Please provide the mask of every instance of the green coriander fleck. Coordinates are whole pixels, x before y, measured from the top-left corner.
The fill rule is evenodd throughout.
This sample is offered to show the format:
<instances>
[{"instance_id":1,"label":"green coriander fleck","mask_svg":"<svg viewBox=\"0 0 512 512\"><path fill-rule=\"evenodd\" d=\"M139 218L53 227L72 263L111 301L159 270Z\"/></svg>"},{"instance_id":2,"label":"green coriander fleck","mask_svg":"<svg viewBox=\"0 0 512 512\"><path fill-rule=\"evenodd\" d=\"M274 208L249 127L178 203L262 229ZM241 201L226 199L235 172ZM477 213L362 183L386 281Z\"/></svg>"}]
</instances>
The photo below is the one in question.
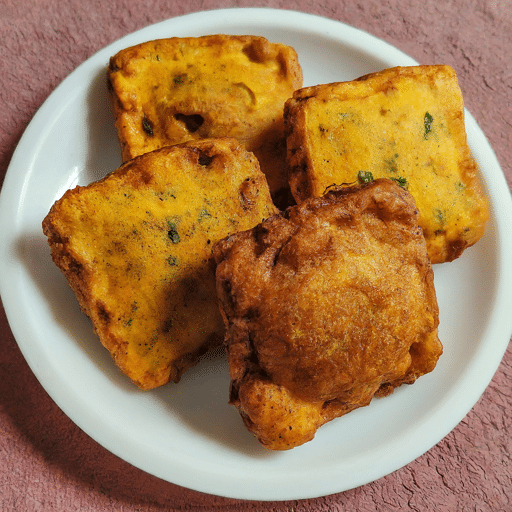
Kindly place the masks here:
<instances>
[{"instance_id":1,"label":"green coriander fleck","mask_svg":"<svg viewBox=\"0 0 512 512\"><path fill-rule=\"evenodd\" d=\"M369 183L373 181L374 179L372 174L370 171L366 171L362 170L358 172L358 178L359 182L364 183Z\"/></svg>"},{"instance_id":2,"label":"green coriander fleck","mask_svg":"<svg viewBox=\"0 0 512 512\"><path fill-rule=\"evenodd\" d=\"M425 112L424 119L424 138L427 139L429 134L430 134L432 129L433 117L429 112Z\"/></svg>"}]
</instances>

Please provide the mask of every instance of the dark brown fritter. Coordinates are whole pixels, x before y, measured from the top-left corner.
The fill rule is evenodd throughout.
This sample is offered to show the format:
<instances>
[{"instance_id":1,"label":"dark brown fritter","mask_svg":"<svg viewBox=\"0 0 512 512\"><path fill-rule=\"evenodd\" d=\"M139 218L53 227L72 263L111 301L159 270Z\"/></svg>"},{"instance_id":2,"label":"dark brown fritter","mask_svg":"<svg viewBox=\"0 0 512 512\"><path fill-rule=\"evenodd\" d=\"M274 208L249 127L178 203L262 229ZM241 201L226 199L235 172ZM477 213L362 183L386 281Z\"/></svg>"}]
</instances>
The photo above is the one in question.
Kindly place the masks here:
<instances>
[{"instance_id":1,"label":"dark brown fritter","mask_svg":"<svg viewBox=\"0 0 512 512\"><path fill-rule=\"evenodd\" d=\"M230 400L238 409L247 426L267 448L288 449L312 439L319 426L358 407L367 405L375 395L386 395L402 383L412 383L421 375L433 370L442 351L437 332L438 310L431 267L414 200L408 192L390 180L381 179L365 185L333 189L322 197L309 199L281 214L272 217L250 230L229 236L214 246L218 294L227 331L226 339L231 381Z\"/></svg>"}]
</instances>

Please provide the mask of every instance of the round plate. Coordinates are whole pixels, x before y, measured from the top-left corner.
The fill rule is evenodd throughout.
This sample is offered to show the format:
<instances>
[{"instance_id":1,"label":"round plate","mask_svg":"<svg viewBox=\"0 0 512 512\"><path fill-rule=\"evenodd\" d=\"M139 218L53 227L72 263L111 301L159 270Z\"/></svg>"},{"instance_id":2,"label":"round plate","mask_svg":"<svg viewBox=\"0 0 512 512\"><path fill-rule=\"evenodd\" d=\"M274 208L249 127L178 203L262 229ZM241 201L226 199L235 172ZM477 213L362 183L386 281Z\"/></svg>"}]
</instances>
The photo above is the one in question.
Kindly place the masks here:
<instances>
[{"instance_id":1,"label":"round plate","mask_svg":"<svg viewBox=\"0 0 512 512\"><path fill-rule=\"evenodd\" d=\"M511 334L512 244L509 227L512 220L512 207L508 188L498 163L481 130L468 113L466 119L469 143L481 169L484 185L493 207L485 236L453 263L435 266L435 281L440 309L440 336L445 351L435 371L419 379L413 386L402 386L392 395L322 426L313 441L287 452L268 452L245 428L236 410L228 404L229 373L222 352L212 353L186 373L179 385L171 384L152 391L140 391L120 373L92 331L91 322L79 310L77 302L60 271L54 265L40 224L52 205L68 188L98 179L120 165L120 153L107 95L105 75L108 58L123 48L146 40L175 36L195 36L218 33L263 35L273 42L287 43L297 50L304 74L304 85L347 80L391 66L417 64L413 59L378 39L338 22L297 12L255 8L201 12L165 21L131 34L105 48L83 63L55 90L33 118L14 153L3 187L0 206L1 252L1 293L9 322L26 360L50 396L78 426L114 454L147 472L174 483L211 494L257 500L279 500L308 498L339 492L373 481L409 463L441 440L476 403L498 367Z\"/></svg>"}]
</instances>

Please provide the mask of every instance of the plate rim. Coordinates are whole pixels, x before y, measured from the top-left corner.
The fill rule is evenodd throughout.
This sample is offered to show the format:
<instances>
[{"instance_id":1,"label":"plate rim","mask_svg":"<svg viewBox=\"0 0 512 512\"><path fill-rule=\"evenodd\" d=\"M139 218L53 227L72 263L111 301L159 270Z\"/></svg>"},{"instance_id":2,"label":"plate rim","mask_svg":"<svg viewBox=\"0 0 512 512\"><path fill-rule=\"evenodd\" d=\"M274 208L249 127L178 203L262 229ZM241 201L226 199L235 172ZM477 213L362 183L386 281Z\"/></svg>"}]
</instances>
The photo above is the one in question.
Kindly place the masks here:
<instances>
[{"instance_id":1,"label":"plate rim","mask_svg":"<svg viewBox=\"0 0 512 512\"><path fill-rule=\"evenodd\" d=\"M207 15L226 18L231 17L231 23L236 24L235 17L247 16L244 22L254 24L259 19L275 16L273 24L281 26L289 24L275 14L288 16L288 20L299 21L306 25L312 18L336 32L343 30L355 36L359 43L363 40L369 41L390 52L391 58L399 57L412 63L416 61L395 47L365 31L327 17L293 10L262 7L214 9L189 13L152 24L126 35L102 48L79 65L53 90L34 115L19 141L9 164L0 195L0 219L13 218L7 215L15 210L21 213L21 208L16 208L23 196L23 191L29 177L16 186L15 170L24 157L26 142L45 120L46 112L51 109L62 91L89 69L93 67L96 60L105 54L114 54L117 48L125 48L127 42L139 38L143 39L145 34L152 32L158 27ZM406 465L433 447L453 429L473 407L487 387L500 364L512 334L512 320L509 325L489 326L495 336L505 338L508 331L508 338L502 349L495 352L492 366L496 365L494 369L488 368L486 374L486 384L482 380L478 397L466 411L466 404L458 409L458 419L454 417L437 441L428 448L418 447L413 458L405 455L397 467L376 477L369 474L367 478L360 477L360 482L345 489L334 484L318 486L319 493L303 489L303 494L283 494L278 491L267 489L264 494L251 492L234 494L227 492L219 492L218 482L212 485L204 481L201 486L192 486L188 483L172 482L198 491L226 497L266 501L311 498L331 494L369 483ZM27 351L26 341L18 339L22 330L18 324L13 325L12 321L16 316L12 301L7 300L3 302L8 321L17 343L29 365L43 387L68 417L91 437L108 450L146 472L171 482L168 478L162 476L141 464L112 447L112 441L93 434L74 414L69 414L66 405L67 398L55 398L55 391L51 388L58 383L48 383L48 377L44 376L36 361ZM505 280L498 281L494 299L500 306L500 315L506 314L505 297L512 297L512 270L504 266L506 246L512 253L512 241L499 244L500 251L497 257L505 271ZM493 191L498 187L508 187L496 157L485 136L470 113L466 109L466 119L475 136L482 139L487 145L485 149L489 157L495 160L491 163L501 172L494 176L485 176L485 185ZM13 277L4 271L9 269L8 263L0 274L0 293L3 298L12 298L14 292L8 286ZM0 266L4 267L8 259L8 243L0 249ZM509 193L508 200L504 196L502 208L512 217L512 201ZM0 221L0 232L3 238L9 238L9 227ZM361 51L367 52L367 48L360 48L355 40L351 43L338 38L345 45L351 45ZM496 218L497 227L502 226L504 219ZM8 196L7 191L17 190L21 193ZM323 33L324 37L334 38L328 31ZM309 27L309 31L318 36L317 30ZM496 229L499 235L503 235L503 229ZM11 271L16 266L11 263ZM54 392L49 393L47 386ZM214 26L220 22L214 20ZM492 183L487 182L493 177Z\"/></svg>"}]
</instances>

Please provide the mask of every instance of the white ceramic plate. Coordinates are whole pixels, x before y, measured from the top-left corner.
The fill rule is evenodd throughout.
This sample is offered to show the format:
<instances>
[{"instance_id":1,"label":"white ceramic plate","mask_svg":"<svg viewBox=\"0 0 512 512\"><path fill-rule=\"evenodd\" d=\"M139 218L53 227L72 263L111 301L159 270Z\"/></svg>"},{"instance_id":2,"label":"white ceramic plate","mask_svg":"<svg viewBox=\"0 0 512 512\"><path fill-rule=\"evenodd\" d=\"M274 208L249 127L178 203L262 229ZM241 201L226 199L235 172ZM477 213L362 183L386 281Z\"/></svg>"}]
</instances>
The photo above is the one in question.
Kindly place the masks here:
<instances>
[{"instance_id":1,"label":"white ceramic plate","mask_svg":"<svg viewBox=\"0 0 512 512\"><path fill-rule=\"evenodd\" d=\"M296 12L261 9L238 9L197 13L155 24L117 41L82 64L54 92L35 115L16 149L3 187L0 206L1 252L1 294L15 338L33 371L52 398L75 423L107 449L136 466L167 481L211 494L258 500L276 500L310 498L342 491L373 481L411 462L441 440L475 404L495 373L511 335L512 241L507 223L512 223L512 208L508 187L494 154L473 118L467 114L467 128L470 145L479 163L493 212L484 238L457 261L435 267L435 280L440 308L440 337L446 349L435 371L389 396L322 427L313 441L288 452L266 452L245 428L235 409L227 404L228 370L221 352L207 357L196 367L187 372L179 385L172 384L150 392L139 391L117 369L93 333L89 320L80 313L76 299L53 262L40 226L52 203L73 185L94 181L120 165L119 149L105 89L105 70L110 56L125 47L154 38L218 33L263 35L272 41L286 43L296 48L303 68L305 85L345 80L395 65L414 65L415 61L389 45L365 33L335 21Z\"/></svg>"}]
</instances>

